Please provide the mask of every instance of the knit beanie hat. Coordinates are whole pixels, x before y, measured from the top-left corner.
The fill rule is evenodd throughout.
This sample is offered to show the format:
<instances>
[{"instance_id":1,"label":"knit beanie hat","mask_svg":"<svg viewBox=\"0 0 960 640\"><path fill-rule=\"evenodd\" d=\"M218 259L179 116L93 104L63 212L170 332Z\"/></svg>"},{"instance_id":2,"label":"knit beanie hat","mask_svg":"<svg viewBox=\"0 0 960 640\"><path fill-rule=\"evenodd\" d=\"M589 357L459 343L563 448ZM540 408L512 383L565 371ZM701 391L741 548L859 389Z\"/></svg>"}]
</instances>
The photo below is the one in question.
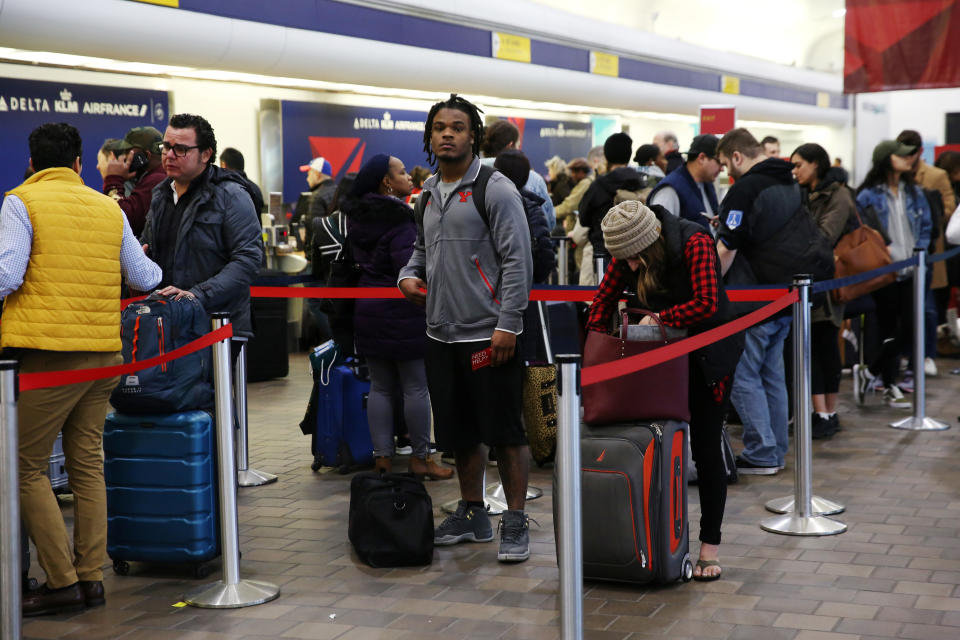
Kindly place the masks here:
<instances>
[{"instance_id":1,"label":"knit beanie hat","mask_svg":"<svg viewBox=\"0 0 960 640\"><path fill-rule=\"evenodd\" d=\"M608 251L614 258L621 259L632 258L654 243L660 235L661 229L661 224L652 210L636 200L629 200L618 204L611 208L604 217L601 223L604 241Z\"/></svg>"},{"instance_id":2,"label":"knit beanie hat","mask_svg":"<svg viewBox=\"0 0 960 640\"><path fill-rule=\"evenodd\" d=\"M357 175L351 190L351 194L355 197L361 197L368 193L377 193L381 182L389 170L390 156L385 154L377 154L370 158L361 168Z\"/></svg>"}]
</instances>

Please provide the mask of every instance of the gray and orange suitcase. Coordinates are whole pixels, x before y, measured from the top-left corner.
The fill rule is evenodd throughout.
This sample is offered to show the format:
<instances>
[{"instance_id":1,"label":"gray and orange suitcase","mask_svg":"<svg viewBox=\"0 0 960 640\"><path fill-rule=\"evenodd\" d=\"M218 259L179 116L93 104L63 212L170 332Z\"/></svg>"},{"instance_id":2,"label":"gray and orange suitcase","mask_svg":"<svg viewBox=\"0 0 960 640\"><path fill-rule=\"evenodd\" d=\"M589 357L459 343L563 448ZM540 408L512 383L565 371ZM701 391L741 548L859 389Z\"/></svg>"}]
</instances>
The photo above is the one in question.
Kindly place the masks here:
<instances>
[{"instance_id":1,"label":"gray and orange suitcase","mask_svg":"<svg viewBox=\"0 0 960 640\"><path fill-rule=\"evenodd\" d=\"M689 437L689 426L683 422L665 420L593 427L581 424L581 475L583 562L583 578L638 583L666 583L693 578L693 566L690 558L686 471L686 453Z\"/></svg>"}]
</instances>

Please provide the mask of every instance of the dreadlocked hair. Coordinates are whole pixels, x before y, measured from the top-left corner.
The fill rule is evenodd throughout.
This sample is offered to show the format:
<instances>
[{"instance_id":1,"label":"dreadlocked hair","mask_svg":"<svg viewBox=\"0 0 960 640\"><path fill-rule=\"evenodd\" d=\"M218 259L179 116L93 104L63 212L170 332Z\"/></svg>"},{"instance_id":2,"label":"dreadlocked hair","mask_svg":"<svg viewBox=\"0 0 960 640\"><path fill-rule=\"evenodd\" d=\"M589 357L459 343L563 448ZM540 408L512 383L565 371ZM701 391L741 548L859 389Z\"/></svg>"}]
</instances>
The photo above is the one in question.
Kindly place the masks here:
<instances>
[{"instance_id":1,"label":"dreadlocked hair","mask_svg":"<svg viewBox=\"0 0 960 640\"><path fill-rule=\"evenodd\" d=\"M452 92L448 99L437 103L432 106L427 117L424 133L423 142L428 164L436 165L436 158L431 147L433 121L437 113L444 108L456 109L468 115L470 119L470 125L474 140L473 139L472 151L474 156L480 155L480 148L483 140L484 132L483 120L481 116L482 110L467 100Z\"/></svg>"}]
</instances>

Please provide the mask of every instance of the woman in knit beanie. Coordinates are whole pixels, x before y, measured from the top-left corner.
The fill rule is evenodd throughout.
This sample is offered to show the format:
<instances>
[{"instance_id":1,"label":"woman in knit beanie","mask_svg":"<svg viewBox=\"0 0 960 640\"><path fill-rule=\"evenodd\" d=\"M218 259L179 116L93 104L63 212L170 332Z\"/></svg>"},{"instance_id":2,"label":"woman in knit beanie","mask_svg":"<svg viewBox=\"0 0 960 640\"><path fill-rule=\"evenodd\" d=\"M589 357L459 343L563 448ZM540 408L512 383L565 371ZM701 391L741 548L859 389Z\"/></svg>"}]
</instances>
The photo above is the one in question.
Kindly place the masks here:
<instances>
[{"instance_id":1,"label":"woman in knit beanie","mask_svg":"<svg viewBox=\"0 0 960 640\"><path fill-rule=\"evenodd\" d=\"M628 300L628 306L653 310L664 325L685 328L693 335L722 324L733 317L722 285L719 261L714 241L702 226L674 216L661 206L647 207L639 201L627 201L616 205L607 212L601 223L605 245L612 259L591 307L587 329L606 333L625 289L636 289ZM700 535L701 549L694 573L694 580L705 581L719 579L721 572L718 555L726 493L726 477L721 448L722 427L733 376L743 344L742 333L697 350L689 355L689 389L691 447L698 474L698 486L701 508ZM637 389L636 395L624 401L642 402L644 389ZM654 319L645 316L641 324L654 324Z\"/></svg>"}]
</instances>

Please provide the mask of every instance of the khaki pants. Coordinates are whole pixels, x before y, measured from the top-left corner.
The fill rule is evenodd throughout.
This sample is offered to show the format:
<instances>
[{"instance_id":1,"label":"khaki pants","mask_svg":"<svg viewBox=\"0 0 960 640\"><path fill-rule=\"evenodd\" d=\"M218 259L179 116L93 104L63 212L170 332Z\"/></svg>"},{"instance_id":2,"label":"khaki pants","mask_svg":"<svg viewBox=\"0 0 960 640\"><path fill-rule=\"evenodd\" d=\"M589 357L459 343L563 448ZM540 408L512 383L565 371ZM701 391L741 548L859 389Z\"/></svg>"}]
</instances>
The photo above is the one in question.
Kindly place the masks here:
<instances>
[{"instance_id":1,"label":"khaki pants","mask_svg":"<svg viewBox=\"0 0 960 640\"><path fill-rule=\"evenodd\" d=\"M22 392L18 402L19 440L19 475L22 518L37 548L39 563L46 573L48 586L56 589L80 581L102 581L102 568L107 559L106 548L107 517L102 450L102 434L110 393L119 380L115 378ZM25 350L20 354L20 372L28 373L105 367L123 363L119 352L64 352ZM58 502L44 473L48 468L53 445L62 430L65 464L74 498L74 536L73 553Z\"/></svg>"}]
</instances>

